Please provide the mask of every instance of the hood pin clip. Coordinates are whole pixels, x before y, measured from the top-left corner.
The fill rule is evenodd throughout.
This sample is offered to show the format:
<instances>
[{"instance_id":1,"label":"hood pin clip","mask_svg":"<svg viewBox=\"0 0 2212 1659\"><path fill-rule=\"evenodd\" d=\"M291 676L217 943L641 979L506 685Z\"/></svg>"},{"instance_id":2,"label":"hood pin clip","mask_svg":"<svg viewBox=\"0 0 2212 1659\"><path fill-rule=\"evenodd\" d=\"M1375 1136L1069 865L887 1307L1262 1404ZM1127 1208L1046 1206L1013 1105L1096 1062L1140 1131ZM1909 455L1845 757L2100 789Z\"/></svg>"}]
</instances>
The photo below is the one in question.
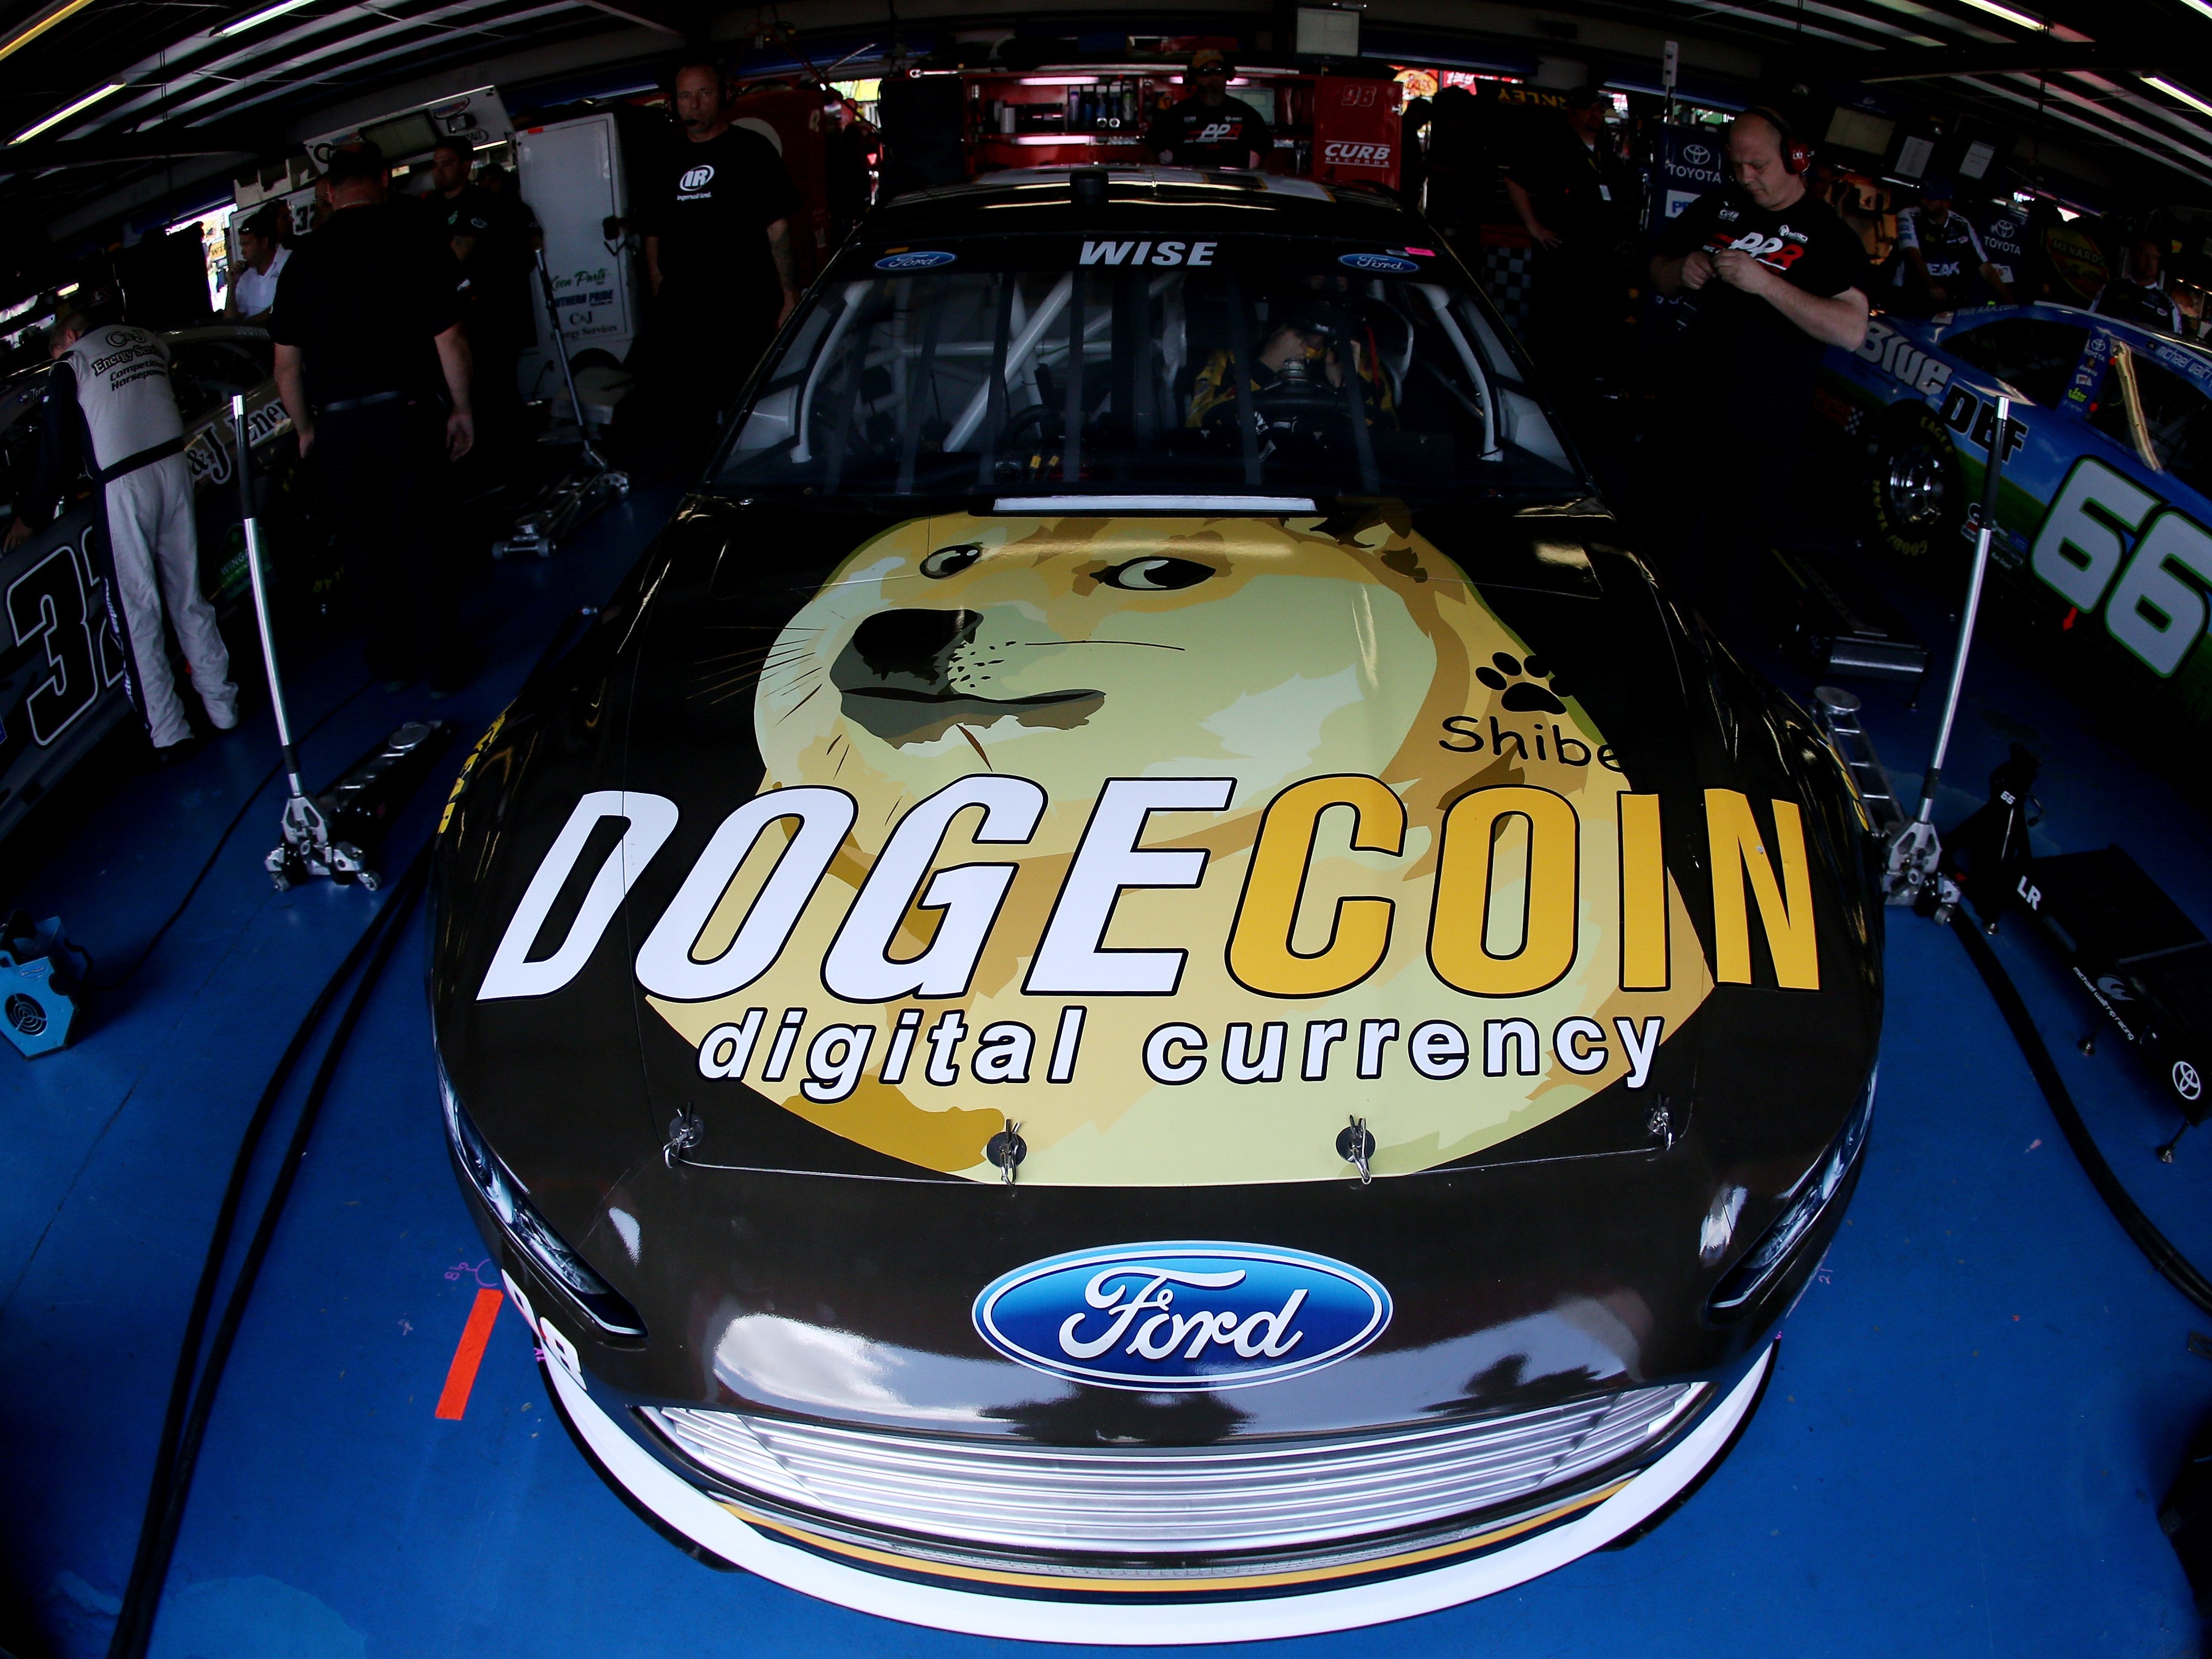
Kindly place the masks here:
<instances>
[{"instance_id":1,"label":"hood pin clip","mask_svg":"<svg viewBox=\"0 0 2212 1659\"><path fill-rule=\"evenodd\" d=\"M1340 1158L1356 1166L1362 1186L1371 1184L1370 1160L1376 1149L1376 1140L1363 1118L1353 1116L1349 1119L1349 1127L1338 1133L1335 1145Z\"/></svg>"},{"instance_id":2,"label":"hood pin clip","mask_svg":"<svg viewBox=\"0 0 2212 1659\"><path fill-rule=\"evenodd\" d=\"M1011 1188L1015 1184L1017 1167L1024 1160L1027 1152L1026 1143L1020 1135L1021 1122L1008 1119L1002 1132L993 1136L986 1146L987 1160L1001 1170L1003 1183Z\"/></svg>"},{"instance_id":3,"label":"hood pin clip","mask_svg":"<svg viewBox=\"0 0 2212 1659\"><path fill-rule=\"evenodd\" d=\"M685 1154L700 1142L703 1136L703 1123L696 1113L687 1107L681 1109L669 1127L669 1139L664 1148L664 1160L672 1171L685 1160Z\"/></svg>"}]
</instances>

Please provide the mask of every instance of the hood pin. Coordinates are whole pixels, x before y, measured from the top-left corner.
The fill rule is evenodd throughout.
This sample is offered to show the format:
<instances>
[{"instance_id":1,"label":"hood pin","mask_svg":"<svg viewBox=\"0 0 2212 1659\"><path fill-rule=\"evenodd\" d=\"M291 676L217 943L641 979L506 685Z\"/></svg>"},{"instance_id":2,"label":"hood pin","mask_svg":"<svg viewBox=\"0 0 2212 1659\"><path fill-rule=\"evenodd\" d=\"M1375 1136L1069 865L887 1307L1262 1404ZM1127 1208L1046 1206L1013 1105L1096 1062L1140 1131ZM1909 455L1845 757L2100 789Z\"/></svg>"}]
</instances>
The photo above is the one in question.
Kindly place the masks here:
<instances>
[{"instance_id":1,"label":"hood pin","mask_svg":"<svg viewBox=\"0 0 2212 1659\"><path fill-rule=\"evenodd\" d=\"M1027 1150L1026 1144L1019 1133L1021 1123L1008 1118L1002 1132L993 1136L986 1146L987 1160L1001 1170L1003 1183L1010 1187L1015 1185L1017 1167L1025 1159Z\"/></svg>"},{"instance_id":2,"label":"hood pin","mask_svg":"<svg viewBox=\"0 0 2212 1659\"><path fill-rule=\"evenodd\" d=\"M1370 1184L1372 1179L1370 1163L1376 1149L1375 1139L1362 1117L1350 1117L1348 1127L1338 1133L1335 1145L1340 1158L1356 1166L1362 1186Z\"/></svg>"},{"instance_id":3,"label":"hood pin","mask_svg":"<svg viewBox=\"0 0 2212 1659\"><path fill-rule=\"evenodd\" d=\"M669 1139L664 1148L664 1159L668 1168L673 1170L686 1158L684 1155L703 1138L703 1123L696 1113L687 1107L680 1109L669 1127Z\"/></svg>"}]
</instances>

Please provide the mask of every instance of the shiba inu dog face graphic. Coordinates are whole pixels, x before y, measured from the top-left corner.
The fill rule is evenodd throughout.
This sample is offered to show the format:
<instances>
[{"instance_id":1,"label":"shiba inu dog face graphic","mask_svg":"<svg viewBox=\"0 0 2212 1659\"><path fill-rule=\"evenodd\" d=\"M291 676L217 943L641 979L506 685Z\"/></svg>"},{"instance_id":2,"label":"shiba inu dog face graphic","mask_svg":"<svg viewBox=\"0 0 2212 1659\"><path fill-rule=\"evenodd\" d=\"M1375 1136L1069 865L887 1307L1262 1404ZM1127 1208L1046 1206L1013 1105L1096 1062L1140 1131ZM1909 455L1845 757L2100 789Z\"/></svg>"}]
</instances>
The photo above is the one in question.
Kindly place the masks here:
<instances>
[{"instance_id":1,"label":"shiba inu dog face graphic","mask_svg":"<svg viewBox=\"0 0 2212 1659\"><path fill-rule=\"evenodd\" d=\"M742 1082L850 1139L933 1169L998 1180L986 1143L1018 1122L1024 1182L1145 1184L1358 1178L1335 1145L1350 1116L1367 1121L1378 1174L1419 1170L1498 1144L1650 1067L1655 1052L1711 989L1704 958L1601 732L1446 557L1387 514L1353 526L1315 519L947 516L907 521L858 548L792 619L767 657L756 699L763 825L690 949L703 962L775 913L791 917L760 975L726 996L653 1004L700 1054L705 1078Z\"/></svg>"}]
</instances>

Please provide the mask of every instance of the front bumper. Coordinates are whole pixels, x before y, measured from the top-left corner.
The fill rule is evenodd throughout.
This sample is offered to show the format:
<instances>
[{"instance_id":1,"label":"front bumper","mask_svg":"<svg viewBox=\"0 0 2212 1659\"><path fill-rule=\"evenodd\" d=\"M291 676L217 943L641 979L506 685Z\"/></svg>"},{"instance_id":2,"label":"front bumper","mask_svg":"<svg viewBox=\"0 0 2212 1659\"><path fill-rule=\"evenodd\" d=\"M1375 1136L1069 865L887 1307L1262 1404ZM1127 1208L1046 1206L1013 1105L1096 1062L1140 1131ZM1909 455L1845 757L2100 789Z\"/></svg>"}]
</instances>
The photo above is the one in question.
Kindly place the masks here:
<instances>
[{"instance_id":1,"label":"front bumper","mask_svg":"<svg viewBox=\"0 0 2212 1659\"><path fill-rule=\"evenodd\" d=\"M1655 1460L1573 1493L1545 1492L1530 1506L1442 1539L1386 1554L1307 1555L1301 1565L1224 1580L1191 1563L1192 1574L1097 1575L987 1564L938 1550L888 1548L690 1478L646 1443L649 1431L631 1406L588 1378L550 1320L538 1328L549 1391L570 1431L610 1485L681 1546L710 1563L736 1566L836 1604L920 1626L1011 1639L1138 1645L1269 1639L1363 1626L1436 1611L1520 1584L1649 1526L1689 1492L1731 1446L1755 1407L1772 1367L1774 1345L1765 1345L1740 1373L1710 1389ZM519 1312L536 1324L527 1298L516 1294Z\"/></svg>"},{"instance_id":2,"label":"front bumper","mask_svg":"<svg viewBox=\"0 0 2212 1659\"><path fill-rule=\"evenodd\" d=\"M714 1557L805 1594L889 1619L969 1634L1025 1640L1140 1645L1274 1639L1352 1628L1426 1613L1512 1588L1638 1530L1686 1492L1725 1454L1753 1409L1773 1364L1771 1345L1658 1460L1628 1479L1467 1540L1431 1561L1401 1560L1383 1577L1351 1584L1256 1584L1237 1599L1189 1601L1164 1583L1141 1598L1073 1601L1048 1589L970 1570L920 1579L915 1560L838 1543L717 1499L650 1454L593 1396L583 1377L550 1358L544 1368L554 1403L605 1477L672 1533Z\"/></svg>"}]
</instances>

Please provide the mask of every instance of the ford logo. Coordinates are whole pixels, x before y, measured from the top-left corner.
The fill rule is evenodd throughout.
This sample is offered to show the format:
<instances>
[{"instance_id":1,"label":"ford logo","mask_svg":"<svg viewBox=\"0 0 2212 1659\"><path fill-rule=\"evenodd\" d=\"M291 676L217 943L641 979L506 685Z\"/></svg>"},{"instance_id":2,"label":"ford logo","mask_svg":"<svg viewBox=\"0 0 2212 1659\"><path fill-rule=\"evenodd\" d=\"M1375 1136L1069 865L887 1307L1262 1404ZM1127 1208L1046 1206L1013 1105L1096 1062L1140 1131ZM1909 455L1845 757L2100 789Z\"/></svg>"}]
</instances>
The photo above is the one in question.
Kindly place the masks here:
<instances>
[{"instance_id":1,"label":"ford logo","mask_svg":"<svg viewBox=\"0 0 2212 1659\"><path fill-rule=\"evenodd\" d=\"M1339 264L1350 269L1381 274L1403 275L1418 273L1421 268L1416 261L1390 254L1354 252L1339 256Z\"/></svg>"},{"instance_id":2,"label":"ford logo","mask_svg":"<svg viewBox=\"0 0 2212 1659\"><path fill-rule=\"evenodd\" d=\"M890 271L900 271L929 269L953 263L958 256L950 251L917 250L888 255L875 260L875 269Z\"/></svg>"},{"instance_id":3,"label":"ford logo","mask_svg":"<svg viewBox=\"0 0 2212 1659\"><path fill-rule=\"evenodd\" d=\"M1279 1381L1321 1369L1356 1354L1382 1334L1392 1315L1391 1297L1379 1281L1346 1263L1297 1251L1230 1243L1171 1241L1055 1255L1016 1269L988 1285L975 1302L973 1316L978 1332L994 1350L1021 1364L1069 1379L1107 1387L1144 1391L1214 1391Z\"/></svg>"}]
</instances>

